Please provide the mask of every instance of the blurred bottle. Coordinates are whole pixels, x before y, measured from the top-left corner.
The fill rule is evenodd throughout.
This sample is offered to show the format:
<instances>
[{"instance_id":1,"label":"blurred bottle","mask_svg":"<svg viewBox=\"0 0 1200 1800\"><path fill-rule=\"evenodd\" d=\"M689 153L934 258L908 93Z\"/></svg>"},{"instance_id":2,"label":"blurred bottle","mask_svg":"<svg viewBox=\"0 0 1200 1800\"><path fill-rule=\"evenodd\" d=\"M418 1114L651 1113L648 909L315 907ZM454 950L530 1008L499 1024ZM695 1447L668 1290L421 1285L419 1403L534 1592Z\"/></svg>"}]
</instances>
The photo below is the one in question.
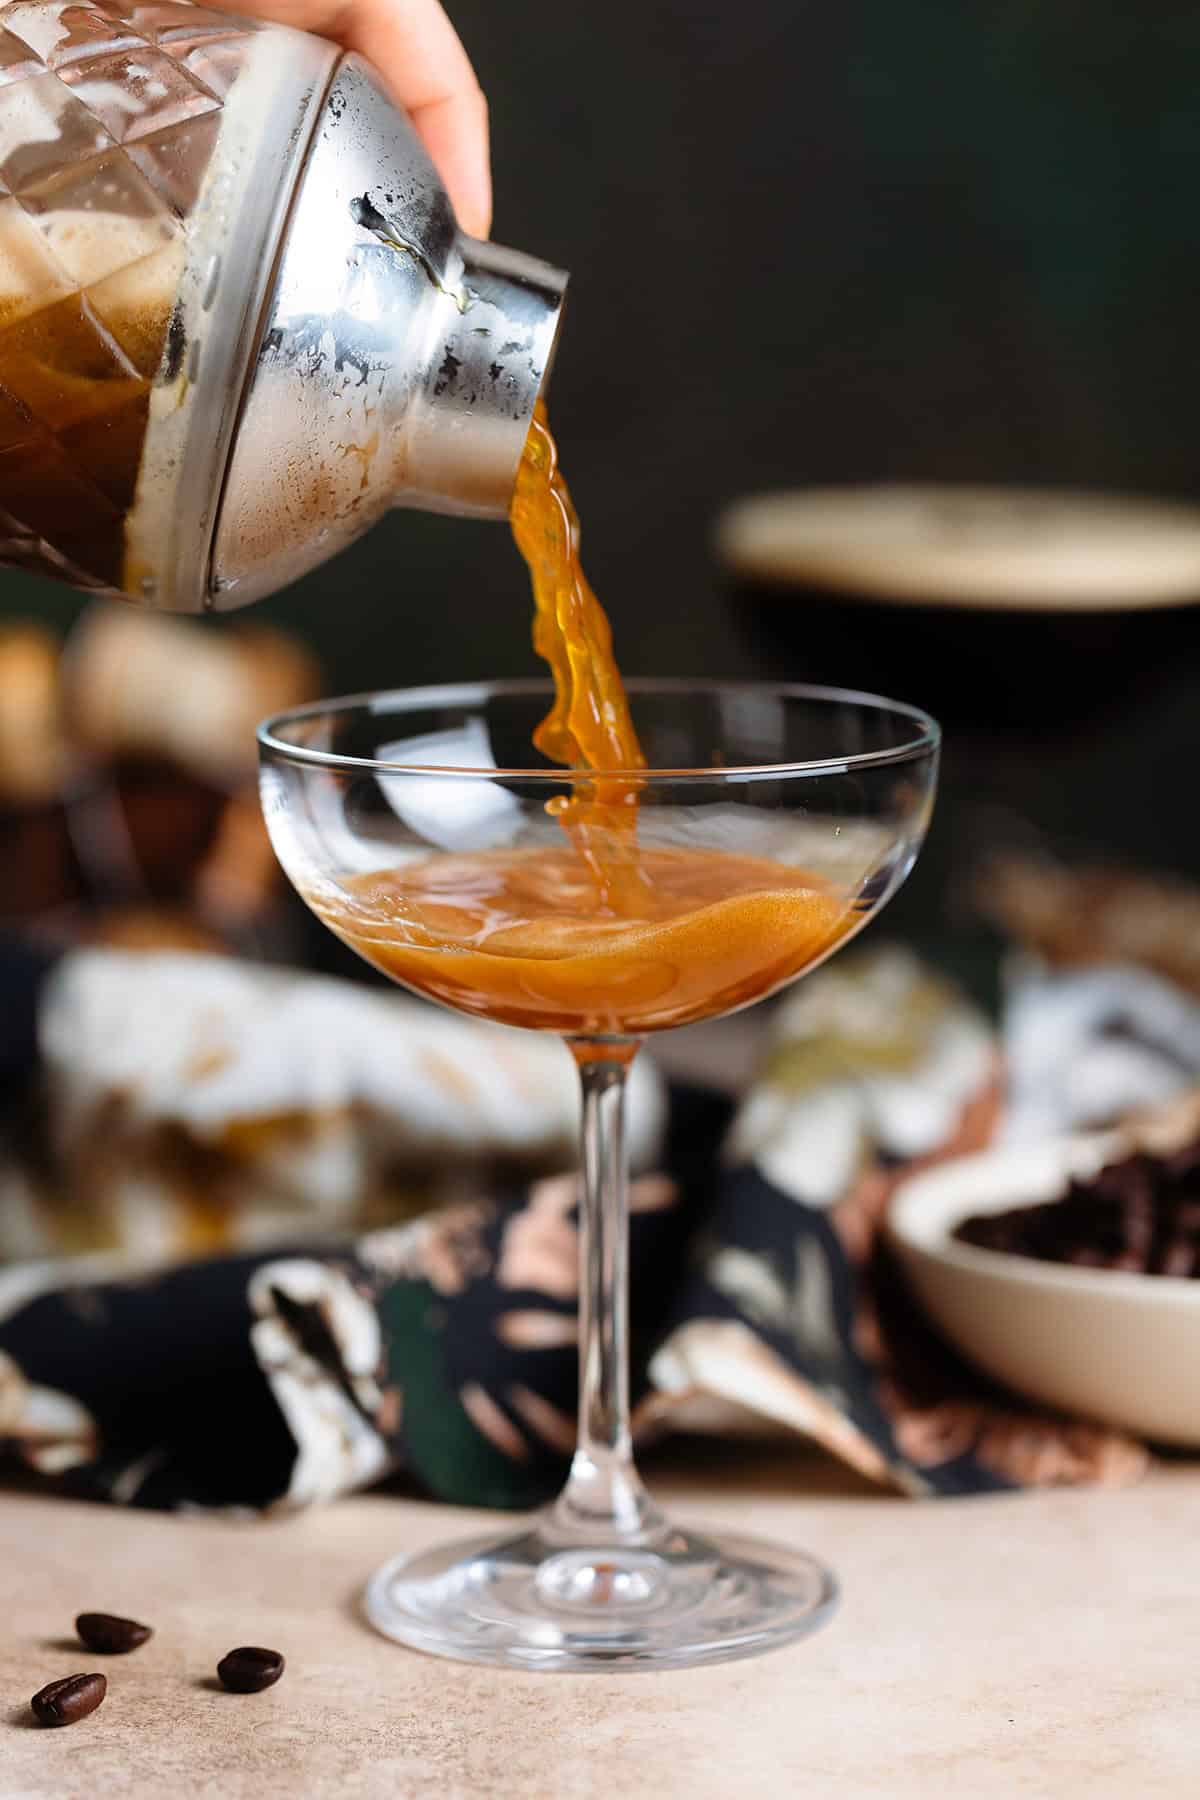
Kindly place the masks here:
<instances>
[{"instance_id":1,"label":"blurred bottle","mask_svg":"<svg viewBox=\"0 0 1200 1800\"><path fill-rule=\"evenodd\" d=\"M420 141L362 60L308 35L169 0L19 1L0 11L0 561L174 611L241 605L290 581L360 534L392 504L505 517L526 431L551 353L565 277L531 258L464 237Z\"/></svg>"}]
</instances>

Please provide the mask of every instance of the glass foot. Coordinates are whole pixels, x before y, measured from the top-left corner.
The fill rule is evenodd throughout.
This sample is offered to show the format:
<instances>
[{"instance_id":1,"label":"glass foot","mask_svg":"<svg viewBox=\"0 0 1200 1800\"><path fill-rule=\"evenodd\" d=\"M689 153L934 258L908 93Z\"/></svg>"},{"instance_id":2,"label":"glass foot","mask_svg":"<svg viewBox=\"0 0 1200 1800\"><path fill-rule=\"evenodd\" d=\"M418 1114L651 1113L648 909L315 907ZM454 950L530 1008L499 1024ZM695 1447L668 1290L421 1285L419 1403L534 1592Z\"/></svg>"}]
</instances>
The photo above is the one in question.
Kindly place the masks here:
<instances>
[{"instance_id":1,"label":"glass foot","mask_svg":"<svg viewBox=\"0 0 1200 1800\"><path fill-rule=\"evenodd\" d=\"M366 1616L380 1633L408 1646L443 1656L510 1667L575 1671L684 1667L754 1655L803 1636L828 1619L838 1592L833 1577L808 1554L741 1536L668 1530L646 1548L565 1546L536 1529L507 1539L479 1538L392 1560L375 1574L365 1593Z\"/></svg>"}]
</instances>

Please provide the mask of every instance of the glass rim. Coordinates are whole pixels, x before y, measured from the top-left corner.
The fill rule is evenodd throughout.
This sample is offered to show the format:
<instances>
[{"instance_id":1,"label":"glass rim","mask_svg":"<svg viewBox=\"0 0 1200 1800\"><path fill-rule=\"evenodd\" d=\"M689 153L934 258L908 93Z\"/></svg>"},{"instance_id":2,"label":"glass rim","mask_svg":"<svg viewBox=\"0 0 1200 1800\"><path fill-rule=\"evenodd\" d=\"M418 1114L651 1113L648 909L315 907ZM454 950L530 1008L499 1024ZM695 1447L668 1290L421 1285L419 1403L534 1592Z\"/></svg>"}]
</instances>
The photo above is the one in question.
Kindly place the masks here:
<instances>
[{"instance_id":1,"label":"glass rim","mask_svg":"<svg viewBox=\"0 0 1200 1800\"><path fill-rule=\"evenodd\" d=\"M285 709L261 722L255 733L260 752L301 765L335 771L363 771L454 779L517 780L558 785L606 780L710 782L735 778L800 776L851 772L868 767L904 763L939 750L942 730L932 716L917 706L866 691L819 685L773 681L635 677L623 684L628 694L759 694L785 699L854 705L907 718L915 726L913 739L892 747L810 759L758 764L597 770L543 765L535 768L447 766L356 756L289 743L276 734L293 723L342 714L385 714L393 702L397 713L416 711L423 706L479 704L491 698L554 697L554 683L549 677L454 683L360 692Z\"/></svg>"}]
</instances>

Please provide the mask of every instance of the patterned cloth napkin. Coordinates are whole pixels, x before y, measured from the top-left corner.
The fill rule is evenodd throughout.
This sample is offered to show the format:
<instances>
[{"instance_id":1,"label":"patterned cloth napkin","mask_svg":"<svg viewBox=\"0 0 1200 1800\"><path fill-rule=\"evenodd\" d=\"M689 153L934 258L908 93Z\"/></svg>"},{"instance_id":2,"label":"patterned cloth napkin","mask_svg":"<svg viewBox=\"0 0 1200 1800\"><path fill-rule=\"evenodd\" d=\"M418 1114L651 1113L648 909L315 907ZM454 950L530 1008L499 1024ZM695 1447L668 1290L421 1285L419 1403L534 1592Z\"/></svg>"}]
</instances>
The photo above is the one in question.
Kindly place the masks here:
<instances>
[{"instance_id":1,"label":"patterned cloth napkin","mask_svg":"<svg viewBox=\"0 0 1200 1800\"><path fill-rule=\"evenodd\" d=\"M525 1507L560 1482L575 1430L576 1184L561 1170L575 1115L562 1051L348 986L194 957L138 957L91 951L29 978L21 1015L38 1022L43 1076L1 1180L8 1250L108 1243L106 1252L15 1262L0 1271L0 1436L10 1458L79 1494L150 1507L293 1508L402 1472L447 1501ZM1113 1432L1044 1414L985 1384L929 1329L902 1286L878 1230L893 1188L909 1168L994 1142L1106 1120L1130 1105L1166 1099L1200 1078L1200 1004L1145 970L1015 968L999 1028L905 950L851 952L804 983L775 1011L764 1065L739 1106L711 1091L661 1086L647 1063L636 1094L632 1244L636 1422L642 1438L668 1431L801 1431L869 1476L913 1495L954 1495L1054 1482L1132 1480L1146 1464L1144 1449ZM429 1203L431 1166L450 1200L401 1224L364 1225Z\"/></svg>"}]
</instances>

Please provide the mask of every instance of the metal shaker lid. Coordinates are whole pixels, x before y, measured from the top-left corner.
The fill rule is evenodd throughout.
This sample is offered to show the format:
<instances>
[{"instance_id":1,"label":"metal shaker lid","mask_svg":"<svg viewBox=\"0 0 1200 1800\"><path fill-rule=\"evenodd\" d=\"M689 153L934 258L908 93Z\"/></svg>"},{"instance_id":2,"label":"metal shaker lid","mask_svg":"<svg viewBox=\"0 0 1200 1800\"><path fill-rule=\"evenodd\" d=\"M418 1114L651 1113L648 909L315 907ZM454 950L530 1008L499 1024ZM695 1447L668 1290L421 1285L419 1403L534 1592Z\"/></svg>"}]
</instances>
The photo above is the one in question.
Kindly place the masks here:
<instances>
[{"instance_id":1,"label":"metal shaker lid","mask_svg":"<svg viewBox=\"0 0 1200 1800\"><path fill-rule=\"evenodd\" d=\"M817 588L875 602L966 610L1077 613L1122 612L1181 605L1200 600L1200 507L1131 496L1055 489L883 484L775 492L737 501L720 517L716 531L716 551L727 568L740 579L781 587Z\"/></svg>"}]
</instances>

